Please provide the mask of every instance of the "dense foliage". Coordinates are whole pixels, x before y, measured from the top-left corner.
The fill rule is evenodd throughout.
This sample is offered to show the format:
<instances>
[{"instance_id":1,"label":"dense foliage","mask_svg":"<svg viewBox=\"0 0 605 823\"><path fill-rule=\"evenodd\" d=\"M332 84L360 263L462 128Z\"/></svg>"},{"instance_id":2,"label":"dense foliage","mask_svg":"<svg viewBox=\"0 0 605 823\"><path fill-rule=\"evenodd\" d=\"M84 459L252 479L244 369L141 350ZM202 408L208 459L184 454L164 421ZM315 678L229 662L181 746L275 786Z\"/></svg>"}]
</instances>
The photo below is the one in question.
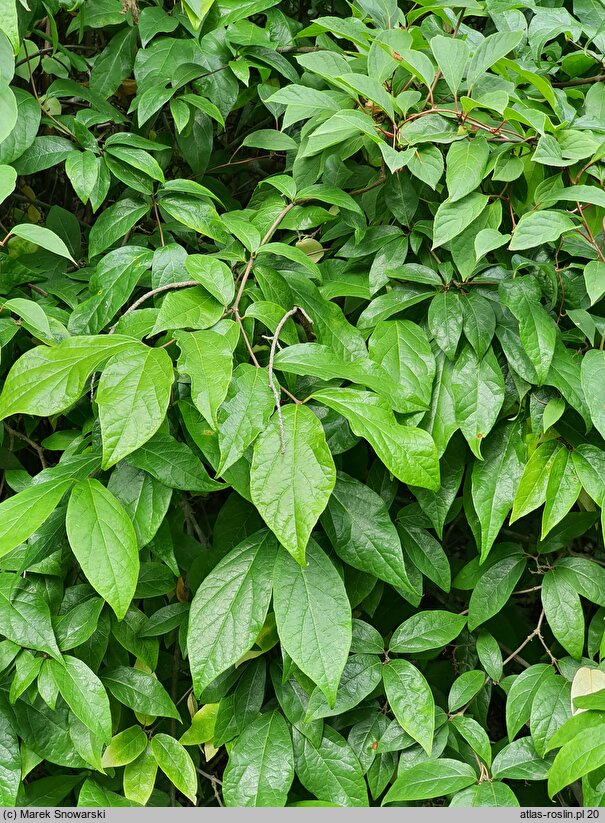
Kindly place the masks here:
<instances>
[{"instance_id":1,"label":"dense foliage","mask_svg":"<svg viewBox=\"0 0 605 823\"><path fill-rule=\"evenodd\" d=\"M401 0L182 0L0 0L1 381L0 412L0 805L482 805L605 805L605 555L600 511L605 499L605 167L604 0Z\"/></svg>"}]
</instances>

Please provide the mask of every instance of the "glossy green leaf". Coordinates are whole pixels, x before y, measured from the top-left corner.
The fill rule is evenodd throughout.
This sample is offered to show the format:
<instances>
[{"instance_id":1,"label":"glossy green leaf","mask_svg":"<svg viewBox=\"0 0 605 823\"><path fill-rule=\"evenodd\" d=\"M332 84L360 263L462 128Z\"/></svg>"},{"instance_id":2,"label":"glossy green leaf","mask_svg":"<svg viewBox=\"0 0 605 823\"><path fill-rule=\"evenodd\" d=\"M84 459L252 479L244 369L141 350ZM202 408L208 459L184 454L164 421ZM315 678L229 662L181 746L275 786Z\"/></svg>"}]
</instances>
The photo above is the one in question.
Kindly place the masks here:
<instances>
[{"instance_id":1,"label":"glossy green leaf","mask_svg":"<svg viewBox=\"0 0 605 823\"><path fill-rule=\"evenodd\" d=\"M139 561L136 536L132 523L120 503L98 480L90 479L76 484L70 496L67 513L67 530L71 548L89 582L110 605L120 620L124 616L133 597L139 572Z\"/></svg>"},{"instance_id":2,"label":"glossy green leaf","mask_svg":"<svg viewBox=\"0 0 605 823\"><path fill-rule=\"evenodd\" d=\"M435 703L429 684L419 670L407 660L399 659L390 661L383 669L383 680L388 701L395 716L401 726L412 738L418 742L430 757L432 748L435 723Z\"/></svg>"},{"instance_id":3,"label":"glossy green leaf","mask_svg":"<svg viewBox=\"0 0 605 823\"><path fill-rule=\"evenodd\" d=\"M327 504L335 482L336 472L321 424L315 415L304 406L289 405L282 409L281 420L278 413L274 414L265 430L259 437L255 444L250 476L250 486L252 499L262 517L281 543L299 563L304 564L306 547L312 530Z\"/></svg>"},{"instance_id":4,"label":"glossy green leaf","mask_svg":"<svg viewBox=\"0 0 605 823\"><path fill-rule=\"evenodd\" d=\"M314 541L310 540L307 547L307 565L302 567L283 550L278 553L273 578L273 596L277 629L282 646L299 668L319 686L333 707L336 698L337 690L350 648L352 632L351 619L351 607L342 581L329 558Z\"/></svg>"},{"instance_id":5,"label":"glossy green leaf","mask_svg":"<svg viewBox=\"0 0 605 823\"><path fill-rule=\"evenodd\" d=\"M340 413L348 420L354 433L367 439L387 468L401 481L433 490L437 488L439 479L439 466L435 447L432 438L424 432L411 426L404 426L398 423L388 405L380 398L368 392L362 392L349 389L327 389L313 394L314 398Z\"/></svg>"},{"instance_id":6,"label":"glossy green leaf","mask_svg":"<svg viewBox=\"0 0 605 823\"><path fill-rule=\"evenodd\" d=\"M96 395L103 442L103 468L107 469L137 449L154 435L163 421L169 403L173 380L173 367L169 355L162 349L137 348L114 355L103 370Z\"/></svg>"},{"instance_id":7,"label":"glossy green leaf","mask_svg":"<svg viewBox=\"0 0 605 823\"><path fill-rule=\"evenodd\" d=\"M291 740L287 725L282 715L277 712L268 712L261 715L248 725L241 736L237 739L231 751L229 761L223 777L223 793L226 805L238 807L260 806L285 807L289 789L294 777L294 764Z\"/></svg>"},{"instance_id":8,"label":"glossy green leaf","mask_svg":"<svg viewBox=\"0 0 605 823\"><path fill-rule=\"evenodd\" d=\"M198 589L191 605L187 644L195 691L197 695L219 675L240 659L252 646L264 623L271 598L273 568L278 547L275 538L270 533L263 531L257 533L233 549L213 570Z\"/></svg>"}]
</instances>

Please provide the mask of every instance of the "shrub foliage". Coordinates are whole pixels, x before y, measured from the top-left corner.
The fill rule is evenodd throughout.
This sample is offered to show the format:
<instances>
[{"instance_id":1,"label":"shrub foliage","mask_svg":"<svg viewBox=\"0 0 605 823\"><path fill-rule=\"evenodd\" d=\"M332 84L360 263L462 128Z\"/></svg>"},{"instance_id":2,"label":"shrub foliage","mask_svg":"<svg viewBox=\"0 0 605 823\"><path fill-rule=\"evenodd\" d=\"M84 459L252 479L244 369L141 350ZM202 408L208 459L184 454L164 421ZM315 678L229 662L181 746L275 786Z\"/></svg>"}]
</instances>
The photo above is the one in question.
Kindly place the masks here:
<instances>
[{"instance_id":1,"label":"shrub foliage","mask_svg":"<svg viewBox=\"0 0 605 823\"><path fill-rule=\"evenodd\" d=\"M0 805L492 805L602 805L605 794L605 672L605 558L600 511L605 495L605 334L603 0L317 0L182 0L0 0L1 380L0 633Z\"/></svg>"}]
</instances>

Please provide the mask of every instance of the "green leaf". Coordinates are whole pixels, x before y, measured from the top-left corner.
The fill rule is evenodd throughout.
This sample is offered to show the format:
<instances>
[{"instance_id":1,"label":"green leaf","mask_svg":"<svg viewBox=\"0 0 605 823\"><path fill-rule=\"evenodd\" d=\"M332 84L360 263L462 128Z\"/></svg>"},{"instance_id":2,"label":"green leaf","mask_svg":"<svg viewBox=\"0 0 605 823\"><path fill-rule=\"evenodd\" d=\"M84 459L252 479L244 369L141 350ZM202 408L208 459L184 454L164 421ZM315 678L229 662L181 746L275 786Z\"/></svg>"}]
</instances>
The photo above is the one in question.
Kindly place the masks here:
<instances>
[{"instance_id":1,"label":"green leaf","mask_svg":"<svg viewBox=\"0 0 605 823\"><path fill-rule=\"evenodd\" d=\"M514 251L535 248L545 243L551 243L557 241L562 234L574 230L576 227L573 221L566 213L553 210L540 210L523 214L513 231L512 238L509 249Z\"/></svg>"},{"instance_id":2,"label":"green leaf","mask_svg":"<svg viewBox=\"0 0 605 823\"><path fill-rule=\"evenodd\" d=\"M171 488L186 490L192 492L209 492L222 488L221 484L214 481L209 477L204 465L187 445L162 432L158 432L138 449L129 455L128 462L140 469L147 472L162 484Z\"/></svg>"},{"instance_id":3,"label":"green leaf","mask_svg":"<svg viewBox=\"0 0 605 823\"><path fill-rule=\"evenodd\" d=\"M558 569L554 569L545 574L542 582L541 597L546 619L555 637L567 652L573 657L581 659L584 646L584 616L580 599L566 576Z\"/></svg>"},{"instance_id":4,"label":"green leaf","mask_svg":"<svg viewBox=\"0 0 605 823\"><path fill-rule=\"evenodd\" d=\"M481 690L485 684L485 674L481 671L475 671L474 669L469 672L464 672L455 679L447 699L447 706L450 713L460 709L472 700Z\"/></svg>"},{"instance_id":5,"label":"green leaf","mask_svg":"<svg viewBox=\"0 0 605 823\"><path fill-rule=\"evenodd\" d=\"M179 369L191 378L191 395L193 403L213 429L218 429L217 410L225 399L231 379L233 360L231 348L225 336L209 331L199 331L194 333L176 332L175 337L181 351L178 363Z\"/></svg>"},{"instance_id":6,"label":"green leaf","mask_svg":"<svg viewBox=\"0 0 605 823\"><path fill-rule=\"evenodd\" d=\"M147 739L142 729L138 726L132 726L113 736L103 755L102 763L104 768L112 768L125 765L136 759L145 749L147 745Z\"/></svg>"},{"instance_id":7,"label":"green leaf","mask_svg":"<svg viewBox=\"0 0 605 823\"><path fill-rule=\"evenodd\" d=\"M528 277L514 280L501 285L499 291L502 300L519 322L519 333L523 347L536 371L539 385L546 381L554 355L557 333L557 328L553 320L539 302L540 298L540 290L534 278Z\"/></svg>"},{"instance_id":8,"label":"green leaf","mask_svg":"<svg viewBox=\"0 0 605 823\"><path fill-rule=\"evenodd\" d=\"M46 482L34 483L19 493L4 500L0 505L0 557L10 552L29 538L48 518L55 509L63 496L71 486L73 481L66 478L57 478Z\"/></svg>"},{"instance_id":9,"label":"green leaf","mask_svg":"<svg viewBox=\"0 0 605 823\"><path fill-rule=\"evenodd\" d=\"M435 704L431 689L425 678L417 668L407 660L400 659L391 661L383 667L383 678L386 695L394 715L401 726L412 738L418 742L430 758L432 749L435 724Z\"/></svg>"},{"instance_id":10,"label":"green leaf","mask_svg":"<svg viewBox=\"0 0 605 823\"><path fill-rule=\"evenodd\" d=\"M14 191L16 184L17 176L16 172L12 166L4 165L0 165L0 204Z\"/></svg>"},{"instance_id":11,"label":"green leaf","mask_svg":"<svg viewBox=\"0 0 605 823\"><path fill-rule=\"evenodd\" d=\"M106 743L111 739L112 731L112 722L109 701L104 687L99 679L84 662L75 657L64 655L62 664L55 661L50 661L52 674L62 696L72 711L92 733Z\"/></svg>"},{"instance_id":12,"label":"green leaf","mask_svg":"<svg viewBox=\"0 0 605 823\"><path fill-rule=\"evenodd\" d=\"M18 413L46 416L57 414L67 409L79 399L91 373L115 353L141 344L131 339L118 335L67 338L54 347L37 346L23 354L12 367L5 381L0 401L0 419Z\"/></svg>"},{"instance_id":13,"label":"green leaf","mask_svg":"<svg viewBox=\"0 0 605 823\"><path fill-rule=\"evenodd\" d=\"M312 692L307 707L306 717L312 722L321 718L338 716L357 706L376 689L382 680L381 662L375 654L352 654L347 661L338 688L336 700L333 707L330 706L325 696L319 687Z\"/></svg>"},{"instance_id":14,"label":"green leaf","mask_svg":"<svg viewBox=\"0 0 605 823\"><path fill-rule=\"evenodd\" d=\"M420 611L405 621L394 631L389 644L389 650L397 653L412 654L446 646L456 638L466 625L466 617L442 610L432 610L430 611Z\"/></svg>"},{"instance_id":15,"label":"green leaf","mask_svg":"<svg viewBox=\"0 0 605 823\"><path fill-rule=\"evenodd\" d=\"M565 449L560 449L555 456L552 463L546 490L546 498L543 516L541 536L542 540L568 512L576 501L582 488L581 483L576 472L570 452Z\"/></svg>"},{"instance_id":16,"label":"green leaf","mask_svg":"<svg viewBox=\"0 0 605 823\"><path fill-rule=\"evenodd\" d=\"M603 389L602 377L605 369L605 352L593 349L586 353L582 359L581 372L582 388L589 408L592 421L595 427L604 438L605 436L605 395Z\"/></svg>"},{"instance_id":17,"label":"green leaf","mask_svg":"<svg viewBox=\"0 0 605 823\"><path fill-rule=\"evenodd\" d=\"M506 784L496 780L491 781L486 781L470 787L456 794L451 800L449 806L466 808L475 807L491 807L495 808L508 807L518 807L520 804L511 788Z\"/></svg>"},{"instance_id":18,"label":"green leaf","mask_svg":"<svg viewBox=\"0 0 605 823\"><path fill-rule=\"evenodd\" d=\"M180 742L185 746L198 745L212 741L213 737L219 704L206 704L198 710L191 720L191 725L180 738Z\"/></svg>"},{"instance_id":19,"label":"green leaf","mask_svg":"<svg viewBox=\"0 0 605 823\"><path fill-rule=\"evenodd\" d=\"M286 805L288 793L294 777L294 766L292 744L287 724L281 715L275 711L262 714L250 723L234 744L223 777L223 794L226 806L240 807L282 807Z\"/></svg>"},{"instance_id":20,"label":"green leaf","mask_svg":"<svg viewBox=\"0 0 605 823\"><path fill-rule=\"evenodd\" d=\"M477 776L472 766L466 763L452 759L440 758L415 765L400 772L384 799L383 804L394 802L399 802L430 799L459 791L477 781Z\"/></svg>"},{"instance_id":21,"label":"green leaf","mask_svg":"<svg viewBox=\"0 0 605 823\"><path fill-rule=\"evenodd\" d=\"M4 308L20 316L25 323L32 327L33 331L37 332L40 337L50 342L52 341L52 335L48 319L43 309L36 302L20 298L15 298L4 302Z\"/></svg>"},{"instance_id":22,"label":"green leaf","mask_svg":"<svg viewBox=\"0 0 605 823\"><path fill-rule=\"evenodd\" d=\"M52 231L47 228L32 224L21 224L15 226L11 229L11 233L16 236L35 244L53 253L66 258L74 262L69 250L63 241Z\"/></svg>"},{"instance_id":23,"label":"green leaf","mask_svg":"<svg viewBox=\"0 0 605 823\"><path fill-rule=\"evenodd\" d=\"M534 699L544 682L555 676L555 672L552 666L545 664L534 664L517 676L509 689L506 706L506 722L508 737L511 742L519 731L530 719L531 708Z\"/></svg>"},{"instance_id":24,"label":"green leaf","mask_svg":"<svg viewBox=\"0 0 605 823\"><path fill-rule=\"evenodd\" d=\"M186 256L185 267L189 275L196 280L218 301L225 306L231 303L235 294L235 285L232 273L228 266L223 262L207 255L194 255Z\"/></svg>"},{"instance_id":25,"label":"green leaf","mask_svg":"<svg viewBox=\"0 0 605 823\"><path fill-rule=\"evenodd\" d=\"M480 361L471 346L467 346L461 353L455 362L452 377L452 386L455 412L459 426L475 456L481 460L481 442L489 433L496 422L504 401L505 393L504 379L497 360L491 346Z\"/></svg>"},{"instance_id":26,"label":"green leaf","mask_svg":"<svg viewBox=\"0 0 605 823\"><path fill-rule=\"evenodd\" d=\"M402 425L397 422L391 409L383 399L369 392L358 391L351 389L328 389L314 393L313 397L343 415L349 422L354 433L365 438L388 469L402 482L430 489L436 490L439 484L439 466L436 449L431 436L416 427Z\"/></svg>"},{"instance_id":27,"label":"green leaf","mask_svg":"<svg viewBox=\"0 0 605 823\"><path fill-rule=\"evenodd\" d=\"M10 807L15 806L17 802L17 796L21 781L22 764L18 738L13 713L7 699L3 694L0 698L0 717L2 721L0 725L0 802L3 806Z\"/></svg>"},{"instance_id":28,"label":"green leaf","mask_svg":"<svg viewBox=\"0 0 605 823\"><path fill-rule=\"evenodd\" d=\"M466 337L479 358L483 357L489 348L493 337L496 325L495 315L490 302L475 291L471 291L465 300L461 302L463 318L463 330Z\"/></svg>"},{"instance_id":29,"label":"green leaf","mask_svg":"<svg viewBox=\"0 0 605 823\"><path fill-rule=\"evenodd\" d=\"M411 589L406 570L400 540L395 527L390 518L384 502L380 496L367 486L343 473L338 473L336 483L325 512L320 519L336 552L348 565L379 578L396 587Z\"/></svg>"},{"instance_id":30,"label":"green leaf","mask_svg":"<svg viewBox=\"0 0 605 823\"><path fill-rule=\"evenodd\" d=\"M495 758L492 768L493 775L498 778L517 780L529 780L533 781L546 779L552 763L552 756L545 759L539 756L535 749L532 741L528 736L514 741L502 749Z\"/></svg>"},{"instance_id":31,"label":"green leaf","mask_svg":"<svg viewBox=\"0 0 605 823\"><path fill-rule=\"evenodd\" d=\"M250 488L253 501L262 517L281 543L299 563L304 564L306 547L312 530L327 504L335 482L336 473L332 456L328 448L322 426L318 419L306 406L289 405L283 408L281 422L277 412L255 444L250 476Z\"/></svg>"},{"instance_id":32,"label":"green leaf","mask_svg":"<svg viewBox=\"0 0 605 823\"><path fill-rule=\"evenodd\" d=\"M120 666L103 673L102 681L116 699L121 703L136 712L147 715L181 719L178 711L164 688L154 675L129 666Z\"/></svg>"},{"instance_id":33,"label":"green leaf","mask_svg":"<svg viewBox=\"0 0 605 823\"><path fill-rule=\"evenodd\" d=\"M369 354L372 359L382 366L389 376L401 386L407 400L407 407L401 410L416 411L410 401L417 403L420 409L427 408L430 404L433 383L436 369L434 356L425 333L421 327L409 321L397 320L395 321L382 321L376 327L369 340ZM382 393L376 388L377 393Z\"/></svg>"},{"instance_id":34,"label":"green leaf","mask_svg":"<svg viewBox=\"0 0 605 823\"><path fill-rule=\"evenodd\" d=\"M526 451L523 439L521 420L503 423L493 431L483 447L483 461L475 461L472 469L471 482L471 491L473 503L481 527L481 541L480 552L482 561L487 557L513 504L525 465Z\"/></svg>"},{"instance_id":35,"label":"green leaf","mask_svg":"<svg viewBox=\"0 0 605 823\"><path fill-rule=\"evenodd\" d=\"M479 723L471 717L455 716L450 721L462 739L466 741L476 754L489 766L491 762L491 745L487 733ZM466 673L471 675L471 672Z\"/></svg>"},{"instance_id":36,"label":"green leaf","mask_svg":"<svg viewBox=\"0 0 605 823\"><path fill-rule=\"evenodd\" d=\"M107 469L137 449L153 436L164 419L169 403L173 380L173 364L165 350L145 348L123 351L113 356L104 368L97 390L96 399L98 404L103 446L103 468Z\"/></svg>"},{"instance_id":37,"label":"green leaf","mask_svg":"<svg viewBox=\"0 0 605 823\"><path fill-rule=\"evenodd\" d=\"M605 293L605 263L601 261L591 261L584 267L584 278L586 289L592 306L598 302Z\"/></svg>"},{"instance_id":38,"label":"green leaf","mask_svg":"<svg viewBox=\"0 0 605 823\"><path fill-rule=\"evenodd\" d=\"M234 371L225 399L217 413L220 462L217 472L219 476L240 459L248 447L261 432L265 431L274 408L274 397L269 387L267 374L264 370L248 364L240 364Z\"/></svg>"},{"instance_id":39,"label":"green leaf","mask_svg":"<svg viewBox=\"0 0 605 823\"><path fill-rule=\"evenodd\" d=\"M557 440L547 440L534 451L526 465L518 487L513 506L511 517L511 523L537 508L545 502L550 472L557 454L562 447Z\"/></svg>"},{"instance_id":40,"label":"green leaf","mask_svg":"<svg viewBox=\"0 0 605 823\"><path fill-rule=\"evenodd\" d=\"M477 582L472 592L469 604L468 626L471 631L499 612L507 602L526 566L526 558L518 551L495 563L484 572Z\"/></svg>"},{"instance_id":41,"label":"green leaf","mask_svg":"<svg viewBox=\"0 0 605 823\"><path fill-rule=\"evenodd\" d=\"M331 707L335 703L338 685L348 656L352 638L351 608L343 583L332 563L322 550L313 540L309 540L307 548L307 565L303 568L284 551L278 553L273 578L274 608L278 634L283 648L298 667L322 689Z\"/></svg>"},{"instance_id":42,"label":"green leaf","mask_svg":"<svg viewBox=\"0 0 605 823\"><path fill-rule=\"evenodd\" d=\"M476 49L470 61L467 73L467 86L472 87L481 76L499 60L515 49L525 34L521 31L498 31L482 40Z\"/></svg>"},{"instance_id":43,"label":"green leaf","mask_svg":"<svg viewBox=\"0 0 605 823\"><path fill-rule=\"evenodd\" d=\"M179 329L206 329L216 324L223 314L223 306L204 288L200 286L180 290L168 293L163 300L153 329L150 336L155 335L161 331Z\"/></svg>"},{"instance_id":44,"label":"green leaf","mask_svg":"<svg viewBox=\"0 0 605 823\"><path fill-rule=\"evenodd\" d=\"M86 205L90 199L98 182L101 172L101 167L99 158L90 150L86 150L82 152L70 152L67 157L65 163L65 171L79 199Z\"/></svg>"},{"instance_id":45,"label":"green leaf","mask_svg":"<svg viewBox=\"0 0 605 823\"><path fill-rule=\"evenodd\" d=\"M323 737L319 746L315 746L295 728L292 729L295 770L300 781L307 790L320 801L327 801L340 806L355 807L368 805L367 790L360 763L349 744L339 733L329 726L325 724Z\"/></svg>"},{"instance_id":46,"label":"green leaf","mask_svg":"<svg viewBox=\"0 0 605 823\"><path fill-rule=\"evenodd\" d=\"M178 790L191 800L195 805L197 793L197 777L195 767L191 758L184 746L173 737L161 733L154 735L151 741L151 749L159 767Z\"/></svg>"},{"instance_id":47,"label":"green leaf","mask_svg":"<svg viewBox=\"0 0 605 823\"><path fill-rule=\"evenodd\" d=\"M446 159L446 181L450 203L454 203L474 191L482 182L489 154L489 147L486 140L478 136L471 140L464 140L452 143L448 151Z\"/></svg>"},{"instance_id":48,"label":"green leaf","mask_svg":"<svg viewBox=\"0 0 605 823\"><path fill-rule=\"evenodd\" d=\"M150 208L147 204L137 200L127 198L108 207L99 217L94 224L89 235L89 254L91 258L104 251L115 243L132 229L142 217L148 213Z\"/></svg>"},{"instance_id":49,"label":"green leaf","mask_svg":"<svg viewBox=\"0 0 605 823\"><path fill-rule=\"evenodd\" d=\"M154 787L158 765L151 748L151 744L148 744L146 749L137 759L126 765L123 778L124 793L127 798L143 806L146 805L152 793Z\"/></svg>"},{"instance_id":50,"label":"green leaf","mask_svg":"<svg viewBox=\"0 0 605 823\"><path fill-rule=\"evenodd\" d=\"M66 527L71 548L90 584L110 604L119 620L123 618L134 595L139 572L139 561L136 536L132 523L118 501L98 480L88 479L77 484L72 491L68 505Z\"/></svg>"},{"instance_id":51,"label":"green leaf","mask_svg":"<svg viewBox=\"0 0 605 823\"><path fill-rule=\"evenodd\" d=\"M544 757L550 747L550 743L556 733L571 716L571 684L563 678L558 676L549 679L542 684L536 693L531 707L530 722L531 737L535 748L539 756Z\"/></svg>"},{"instance_id":52,"label":"green leaf","mask_svg":"<svg viewBox=\"0 0 605 823\"><path fill-rule=\"evenodd\" d=\"M549 773L548 782L548 793L551 798L558 792L590 772L600 768L605 764L605 724L592 728L589 734L580 734L562 747L556 756Z\"/></svg>"},{"instance_id":53,"label":"green leaf","mask_svg":"<svg viewBox=\"0 0 605 823\"><path fill-rule=\"evenodd\" d=\"M478 192L473 192L454 202L448 199L439 206L435 215L433 230L433 249L443 245L456 237L480 215L488 203L488 197Z\"/></svg>"},{"instance_id":54,"label":"green leaf","mask_svg":"<svg viewBox=\"0 0 605 823\"><path fill-rule=\"evenodd\" d=\"M456 38L438 35L430 39L431 49L443 76L452 94L456 95L464 75L469 56L469 48L466 41Z\"/></svg>"},{"instance_id":55,"label":"green leaf","mask_svg":"<svg viewBox=\"0 0 605 823\"><path fill-rule=\"evenodd\" d=\"M263 626L271 599L273 567L278 548L275 538L268 531L261 531L242 542L225 557L218 564L204 580L197 591L191 605L187 643L195 693L199 694L219 675L233 665L250 649Z\"/></svg>"},{"instance_id":56,"label":"green leaf","mask_svg":"<svg viewBox=\"0 0 605 823\"><path fill-rule=\"evenodd\" d=\"M462 331L464 318L461 302L458 295L447 292L438 292L431 301L428 312L428 324L431 334L439 347L450 360L454 359Z\"/></svg>"},{"instance_id":57,"label":"green leaf","mask_svg":"<svg viewBox=\"0 0 605 823\"><path fill-rule=\"evenodd\" d=\"M44 652L59 661L62 659L56 641L52 626L48 604L40 593L33 591L28 591L18 586L14 576L3 572L0 576L0 620L3 627L3 633L6 638L19 646L33 649Z\"/></svg>"}]
</instances>

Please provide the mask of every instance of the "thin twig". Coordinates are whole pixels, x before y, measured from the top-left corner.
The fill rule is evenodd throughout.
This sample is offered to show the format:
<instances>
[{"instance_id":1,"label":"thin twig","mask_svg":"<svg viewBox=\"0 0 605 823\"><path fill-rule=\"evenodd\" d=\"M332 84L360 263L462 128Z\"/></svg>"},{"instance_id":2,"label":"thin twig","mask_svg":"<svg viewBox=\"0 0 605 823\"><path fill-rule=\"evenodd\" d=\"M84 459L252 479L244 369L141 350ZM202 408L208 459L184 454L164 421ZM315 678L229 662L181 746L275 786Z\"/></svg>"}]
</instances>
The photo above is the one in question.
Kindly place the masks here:
<instances>
[{"instance_id":1,"label":"thin twig","mask_svg":"<svg viewBox=\"0 0 605 823\"><path fill-rule=\"evenodd\" d=\"M240 282L238 292L232 307L233 312L238 312L240 302L248 279L250 275L256 258L256 254L252 253L249 259ZM286 205L278 215L269 229L261 241L259 248L268 243L284 218L294 206L294 202Z\"/></svg>"},{"instance_id":2,"label":"thin twig","mask_svg":"<svg viewBox=\"0 0 605 823\"><path fill-rule=\"evenodd\" d=\"M153 200L153 208L155 217L159 232L161 244L163 248L165 245L165 241L161 221L159 215L157 203L154 197Z\"/></svg>"},{"instance_id":3,"label":"thin twig","mask_svg":"<svg viewBox=\"0 0 605 823\"><path fill-rule=\"evenodd\" d=\"M309 323L314 323L303 309L297 306L295 306L283 315L277 326L271 344L268 368L268 377L269 385L274 395L278 419L281 443L281 453L284 454L286 450L286 442L280 398L279 392L274 380L273 370L275 353L279 336L287 320L295 314L300 311Z\"/></svg>"},{"instance_id":4,"label":"thin twig","mask_svg":"<svg viewBox=\"0 0 605 823\"><path fill-rule=\"evenodd\" d=\"M201 282L194 280L189 280L173 283L165 284L149 291L133 303L123 314L120 319L128 315L134 311L143 303L152 297L160 293L174 289L188 288L192 287L199 286ZM119 321L118 321L109 329L109 335L114 333Z\"/></svg>"},{"instance_id":5,"label":"thin twig","mask_svg":"<svg viewBox=\"0 0 605 823\"><path fill-rule=\"evenodd\" d=\"M558 662L552 654L545 643L541 633L542 625L544 620L545 614L544 610L542 610L536 627L525 639L518 648L507 657L503 662L503 666L510 662L513 659L518 659L518 653L537 636L538 638L547 652L551 660L551 663L558 668Z\"/></svg>"},{"instance_id":6,"label":"thin twig","mask_svg":"<svg viewBox=\"0 0 605 823\"><path fill-rule=\"evenodd\" d=\"M599 83L605 81L605 73L587 78L575 78L568 81L558 82L552 83L553 87L559 88L563 88L576 86L595 83Z\"/></svg>"},{"instance_id":7,"label":"thin twig","mask_svg":"<svg viewBox=\"0 0 605 823\"><path fill-rule=\"evenodd\" d=\"M223 803L218 790L218 786L222 786L222 782L217 776L210 773L206 772L199 767L196 767L196 771L201 775L210 781L211 783L215 798L219 806L223 807Z\"/></svg>"},{"instance_id":8,"label":"thin twig","mask_svg":"<svg viewBox=\"0 0 605 823\"><path fill-rule=\"evenodd\" d=\"M20 439L36 451L43 469L47 469L48 464L45 458L44 450L41 446L24 434L14 429L5 422L4 423L4 427L11 437Z\"/></svg>"}]
</instances>

